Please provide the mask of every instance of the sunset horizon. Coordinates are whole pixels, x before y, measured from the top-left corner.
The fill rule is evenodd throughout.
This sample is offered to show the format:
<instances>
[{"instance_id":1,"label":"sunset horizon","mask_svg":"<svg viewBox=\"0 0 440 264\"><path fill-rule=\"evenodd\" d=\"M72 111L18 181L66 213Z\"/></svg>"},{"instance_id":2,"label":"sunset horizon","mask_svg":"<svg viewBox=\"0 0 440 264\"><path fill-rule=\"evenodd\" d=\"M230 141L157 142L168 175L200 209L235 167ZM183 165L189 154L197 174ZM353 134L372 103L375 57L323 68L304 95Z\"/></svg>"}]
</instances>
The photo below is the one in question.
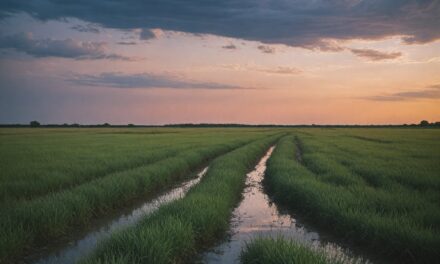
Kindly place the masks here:
<instances>
[{"instance_id":1,"label":"sunset horizon","mask_svg":"<svg viewBox=\"0 0 440 264\"><path fill-rule=\"evenodd\" d=\"M413 264L438 263L440 255L440 0L11 0L1 0L0 6L0 263L49 264L189 264Z\"/></svg>"},{"instance_id":2,"label":"sunset horizon","mask_svg":"<svg viewBox=\"0 0 440 264\"><path fill-rule=\"evenodd\" d=\"M188 2L173 0L165 3L153 1L113 1L109 3L98 1L67 3L45 0L40 2L28 1L4 1L0 6L0 124L26 124L33 120L46 124L78 123L83 124L127 124L160 125L180 123L227 123L292 125L311 124L355 125L416 124L423 120L434 122L440 121L440 1L369 1L353 0L307 1L299 0Z\"/></svg>"}]
</instances>

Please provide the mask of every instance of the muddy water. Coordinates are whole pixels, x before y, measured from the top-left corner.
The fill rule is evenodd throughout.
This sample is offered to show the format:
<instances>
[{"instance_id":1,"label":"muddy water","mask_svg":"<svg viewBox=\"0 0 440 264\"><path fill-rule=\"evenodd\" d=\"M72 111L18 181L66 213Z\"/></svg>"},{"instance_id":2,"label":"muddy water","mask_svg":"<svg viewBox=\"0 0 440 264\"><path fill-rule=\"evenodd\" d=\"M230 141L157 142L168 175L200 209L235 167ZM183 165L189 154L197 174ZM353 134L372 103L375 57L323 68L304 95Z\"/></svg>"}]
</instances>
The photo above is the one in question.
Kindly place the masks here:
<instances>
[{"instance_id":1,"label":"muddy water","mask_svg":"<svg viewBox=\"0 0 440 264\"><path fill-rule=\"evenodd\" d=\"M78 239L74 240L65 247L50 255L42 258L32 263L40 264L59 263L65 264L74 263L92 251L96 246L99 240L108 237L115 231L135 224L143 217L153 212L163 205L183 197L191 187L197 184L206 173L209 167L206 167L197 174L197 177L184 182L178 186L154 199L147 202L125 214L119 216L110 221L108 221L91 232Z\"/></svg>"},{"instance_id":2,"label":"muddy water","mask_svg":"<svg viewBox=\"0 0 440 264\"><path fill-rule=\"evenodd\" d=\"M323 241L319 234L308 229L301 225L297 220L287 213L283 213L271 200L265 193L262 184L266 167L266 163L275 148L271 147L264 157L260 161L257 165L254 170L247 174L246 185L243 195L243 199L237 208L233 211L233 217L231 221L231 231L229 239L223 243L202 254L199 260L203 263L238 263L241 252L246 243L258 237L280 237L289 238L312 247L313 248L322 250L331 257L337 257L347 263L354 262L365 262L361 259L356 260L352 259L352 253L332 243Z\"/></svg>"}]
</instances>

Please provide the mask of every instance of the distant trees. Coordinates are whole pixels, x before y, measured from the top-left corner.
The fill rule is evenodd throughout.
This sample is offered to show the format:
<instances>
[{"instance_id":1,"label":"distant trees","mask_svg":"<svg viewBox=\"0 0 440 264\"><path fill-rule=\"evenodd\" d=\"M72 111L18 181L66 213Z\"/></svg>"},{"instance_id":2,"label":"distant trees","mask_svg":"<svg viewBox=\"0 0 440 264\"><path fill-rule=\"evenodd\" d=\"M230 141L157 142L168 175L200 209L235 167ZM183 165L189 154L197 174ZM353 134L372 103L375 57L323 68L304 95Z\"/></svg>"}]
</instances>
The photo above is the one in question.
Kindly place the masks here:
<instances>
[{"instance_id":1,"label":"distant trees","mask_svg":"<svg viewBox=\"0 0 440 264\"><path fill-rule=\"evenodd\" d=\"M35 121L31 121L30 123L30 127L39 127L40 125L40 123L39 122L34 120Z\"/></svg>"},{"instance_id":2,"label":"distant trees","mask_svg":"<svg viewBox=\"0 0 440 264\"><path fill-rule=\"evenodd\" d=\"M419 124L419 126L424 127L440 127L440 122L435 122L431 123L426 120L422 120Z\"/></svg>"},{"instance_id":3,"label":"distant trees","mask_svg":"<svg viewBox=\"0 0 440 264\"><path fill-rule=\"evenodd\" d=\"M260 124L262 125L228 123L224 124L218 123L194 123L172 124L167 124L162 126L146 125L136 125L132 123L125 125L111 125L110 123L94 124L83 124L75 123L67 124L69 123L55 124L42 124L35 120L29 123L28 125L24 124L0 124L0 127L49 127L47 128L56 127L72 127L76 128L85 127L83 128L91 127L89 128L98 127L143 127L324 127L369 127L401 127L412 128L416 127L425 128L440 128L440 122L430 122L427 120L423 120L418 123L414 123L398 125L322 125L318 124L304 125L287 125L265 124Z\"/></svg>"},{"instance_id":4,"label":"distant trees","mask_svg":"<svg viewBox=\"0 0 440 264\"><path fill-rule=\"evenodd\" d=\"M426 120L422 120L419 125L422 126L428 126L431 124Z\"/></svg>"},{"instance_id":5,"label":"distant trees","mask_svg":"<svg viewBox=\"0 0 440 264\"><path fill-rule=\"evenodd\" d=\"M60 127L64 127L68 128L69 127L73 128L88 127L112 127L114 126L109 123L95 124L87 125L83 125L78 123L74 123L68 124L70 123L54 124L46 124L42 125L37 121L32 121L27 125L19 125L21 124L13 125L4 125L0 124L0 127L5 126L17 126L17 127L21 126L40 127L42 126L47 127L53 128ZM135 127L135 125L133 124L127 124L129 125L125 125L125 127ZM124 125L117 125L114 127L124 127Z\"/></svg>"}]
</instances>

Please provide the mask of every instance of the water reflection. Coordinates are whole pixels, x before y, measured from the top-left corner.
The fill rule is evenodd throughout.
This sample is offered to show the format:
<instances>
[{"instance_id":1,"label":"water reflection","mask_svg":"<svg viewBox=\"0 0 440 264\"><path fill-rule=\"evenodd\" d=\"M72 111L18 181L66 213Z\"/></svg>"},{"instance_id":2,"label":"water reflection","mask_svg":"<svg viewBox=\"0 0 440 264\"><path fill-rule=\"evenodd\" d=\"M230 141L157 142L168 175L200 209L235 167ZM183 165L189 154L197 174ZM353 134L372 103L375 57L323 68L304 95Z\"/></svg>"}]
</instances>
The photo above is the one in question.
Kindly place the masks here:
<instances>
[{"instance_id":1,"label":"water reflection","mask_svg":"<svg viewBox=\"0 0 440 264\"><path fill-rule=\"evenodd\" d=\"M243 195L243 199L237 208L233 211L233 217L231 221L231 236L227 241L219 245L204 253L200 258L203 263L238 263L240 254L242 249L246 243L257 237L276 237L280 236L292 239L308 245L315 249L323 250L327 255L340 258L343 262L364 262L359 259L356 260L351 257L351 253L332 243L322 242L318 233L310 231L298 224L296 220L291 215L281 212L278 208L265 193L262 184L266 167L266 163L275 148L271 147L263 158L259 162L254 170L247 174L246 185Z\"/></svg>"},{"instance_id":2,"label":"water reflection","mask_svg":"<svg viewBox=\"0 0 440 264\"><path fill-rule=\"evenodd\" d=\"M143 204L139 207L126 214L120 216L113 220L108 222L104 225L97 228L81 238L71 242L65 247L55 253L40 259L35 262L37 264L46 264L59 263L68 264L77 262L81 258L90 253L96 246L99 240L109 237L115 231L128 226L133 225L139 221L143 217L153 212L163 205L183 197L191 187L198 183L208 170L208 166L198 173L196 178L187 181L158 197Z\"/></svg>"}]
</instances>

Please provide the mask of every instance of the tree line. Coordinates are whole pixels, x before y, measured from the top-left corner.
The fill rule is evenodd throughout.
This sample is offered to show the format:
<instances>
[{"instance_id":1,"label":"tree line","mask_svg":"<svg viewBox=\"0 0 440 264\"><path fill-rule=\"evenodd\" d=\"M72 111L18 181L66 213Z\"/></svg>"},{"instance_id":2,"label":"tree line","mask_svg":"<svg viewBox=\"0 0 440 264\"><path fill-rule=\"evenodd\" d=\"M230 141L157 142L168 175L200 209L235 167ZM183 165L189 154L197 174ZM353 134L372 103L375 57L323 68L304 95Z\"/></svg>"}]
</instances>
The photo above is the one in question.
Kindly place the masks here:
<instances>
[{"instance_id":1,"label":"tree line","mask_svg":"<svg viewBox=\"0 0 440 264\"><path fill-rule=\"evenodd\" d=\"M0 124L0 127L30 127L34 128L41 127L69 127L76 128L83 127L87 128L102 127L179 127L183 128L188 127L336 127L394 127L440 127L440 122L431 122L424 120L417 124L385 125L323 125L315 124L307 125L303 124L295 125L262 124L248 124L226 123L189 123L177 124L155 125L137 125L132 123L125 125L111 125L110 123L96 124L88 124L86 125L77 123L49 124L42 124L38 121L34 120L27 124Z\"/></svg>"}]
</instances>

